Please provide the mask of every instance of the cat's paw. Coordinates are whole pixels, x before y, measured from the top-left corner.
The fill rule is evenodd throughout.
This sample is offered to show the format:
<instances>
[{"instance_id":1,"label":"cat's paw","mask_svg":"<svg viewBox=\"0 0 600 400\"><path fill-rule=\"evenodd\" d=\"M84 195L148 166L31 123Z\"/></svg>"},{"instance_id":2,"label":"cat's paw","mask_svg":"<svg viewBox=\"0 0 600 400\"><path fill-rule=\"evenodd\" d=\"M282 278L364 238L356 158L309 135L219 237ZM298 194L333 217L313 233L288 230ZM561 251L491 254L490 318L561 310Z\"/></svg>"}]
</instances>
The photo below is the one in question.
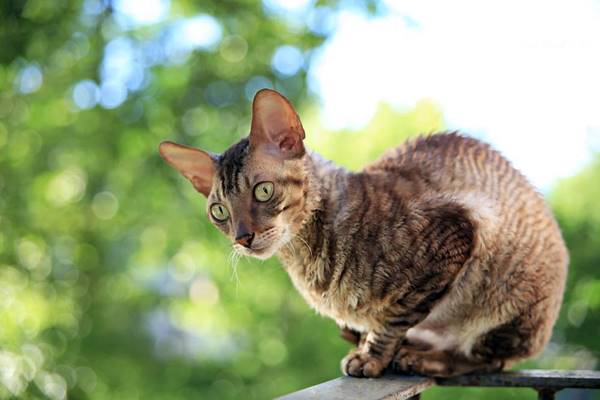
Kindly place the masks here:
<instances>
[{"instance_id":1,"label":"cat's paw","mask_svg":"<svg viewBox=\"0 0 600 400\"><path fill-rule=\"evenodd\" d=\"M449 372L448 365L438 360L424 359L422 355L417 352L405 351L401 350L392 363L393 370L398 372L431 376L446 376Z\"/></svg>"},{"instance_id":2,"label":"cat's paw","mask_svg":"<svg viewBox=\"0 0 600 400\"><path fill-rule=\"evenodd\" d=\"M501 360L497 360L489 361L484 363L476 360L470 360L455 354L431 351L419 351L404 349L400 349L392 364L392 369L396 372L409 373L423 375L440 378L446 378L468 373L479 372L483 373L496 372L502 370L506 364Z\"/></svg>"},{"instance_id":3,"label":"cat's paw","mask_svg":"<svg viewBox=\"0 0 600 400\"><path fill-rule=\"evenodd\" d=\"M380 376L386 366L382 360L360 349L355 349L342 359L341 364L342 372L346 375L357 377L370 377L372 378Z\"/></svg>"}]
</instances>

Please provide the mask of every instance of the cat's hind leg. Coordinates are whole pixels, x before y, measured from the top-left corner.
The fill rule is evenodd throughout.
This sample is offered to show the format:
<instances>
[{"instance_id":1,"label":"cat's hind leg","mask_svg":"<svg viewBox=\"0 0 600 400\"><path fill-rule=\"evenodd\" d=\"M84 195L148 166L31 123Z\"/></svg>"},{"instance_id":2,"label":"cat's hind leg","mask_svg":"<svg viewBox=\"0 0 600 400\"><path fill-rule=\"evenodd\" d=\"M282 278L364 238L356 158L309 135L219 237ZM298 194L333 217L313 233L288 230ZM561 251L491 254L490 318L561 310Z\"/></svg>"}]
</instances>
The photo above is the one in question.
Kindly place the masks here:
<instances>
[{"instance_id":1,"label":"cat's hind leg","mask_svg":"<svg viewBox=\"0 0 600 400\"><path fill-rule=\"evenodd\" d=\"M413 347L406 347L404 346L400 348L391 365L392 369L396 372L411 373L435 377L449 377L476 372L494 372L502 370L504 366L503 360L482 361L467 357L459 353L448 350L420 350Z\"/></svg>"}]
</instances>

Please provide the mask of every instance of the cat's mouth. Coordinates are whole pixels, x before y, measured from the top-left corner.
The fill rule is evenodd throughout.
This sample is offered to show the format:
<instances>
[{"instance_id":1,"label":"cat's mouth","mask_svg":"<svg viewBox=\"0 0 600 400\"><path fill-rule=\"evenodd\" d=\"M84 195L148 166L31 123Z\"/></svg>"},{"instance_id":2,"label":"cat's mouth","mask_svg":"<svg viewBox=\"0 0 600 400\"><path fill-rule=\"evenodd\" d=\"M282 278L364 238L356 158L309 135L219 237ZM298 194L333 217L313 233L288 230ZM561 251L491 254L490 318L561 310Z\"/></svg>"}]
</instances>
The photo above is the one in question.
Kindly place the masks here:
<instances>
[{"instance_id":1,"label":"cat's mouth","mask_svg":"<svg viewBox=\"0 0 600 400\"><path fill-rule=\"evenodd\" d=\"M263 260L267 259L274 255L289 239L286 228L285 230L277 232L277 228L272 228L265 232L267 237L263 237L258 241L254 243L249 247L245 247L235 243L233 245L235 250L241 255L250 256Z\"/></svg>"}]
</instances>

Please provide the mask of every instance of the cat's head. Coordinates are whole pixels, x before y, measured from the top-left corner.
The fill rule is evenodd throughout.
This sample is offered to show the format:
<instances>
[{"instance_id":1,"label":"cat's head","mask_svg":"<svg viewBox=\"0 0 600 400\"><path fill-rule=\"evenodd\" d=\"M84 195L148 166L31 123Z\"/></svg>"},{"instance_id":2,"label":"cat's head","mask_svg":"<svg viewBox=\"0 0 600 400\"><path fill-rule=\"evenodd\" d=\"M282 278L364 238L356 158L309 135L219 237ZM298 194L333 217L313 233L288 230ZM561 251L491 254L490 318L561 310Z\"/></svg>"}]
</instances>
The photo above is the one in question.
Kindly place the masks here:
<instances>
[{"instance_id":1,"label":"cat's head","mask_svg":"<svg viewBox=\"0 0 600 400\"><path fill-rule=\"evenodd\" d=\"M306 208L308 192L307 173L304 166L305 149L303 143L304 131L297 113L287 99L273 90L263 89L257 93L253 101L251 130L248 137L233 145L221 155L215 155L202 150L167 142L160 143L160 155L191 182L198 192L207 197L207 212L209 220L232 241L234 247L239 253L265 259L274 254L298 232L306 217Z\"/></svg>"}]
</instances>

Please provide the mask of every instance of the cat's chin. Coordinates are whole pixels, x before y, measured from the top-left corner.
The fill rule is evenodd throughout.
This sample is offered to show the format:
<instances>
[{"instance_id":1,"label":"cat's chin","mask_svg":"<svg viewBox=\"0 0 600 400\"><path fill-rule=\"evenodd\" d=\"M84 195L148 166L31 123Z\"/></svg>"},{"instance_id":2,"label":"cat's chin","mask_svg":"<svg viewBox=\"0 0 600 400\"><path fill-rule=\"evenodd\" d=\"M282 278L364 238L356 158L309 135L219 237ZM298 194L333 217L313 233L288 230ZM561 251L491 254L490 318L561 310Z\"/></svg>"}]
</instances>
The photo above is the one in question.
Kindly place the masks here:
<instances>
[{"instance_id":1,"label":"cat's chin","mask_svg":"<svg viewBox=\"0 0 600 400\"><path fill-rule=\"evenodd\" d=\"M271 257L277 252L278 248L274 243L273 245L267 246L260 248L249 248L239 247L236 249L241 255L249 256L263 260L265 260Z\"/></svg>"},{"instance_id":2,"label":"cat's chin","mask_svg":"<svg viewBox=\"0 0 600 400\"><path fill-rule=\"evenodd\" d=\"M249 250L249 255L256 258L263 260L267 259L274 255L276 252L275 246L268 246L270 247L259 249L253 249Z\"/></svg>"}]
</instances>

